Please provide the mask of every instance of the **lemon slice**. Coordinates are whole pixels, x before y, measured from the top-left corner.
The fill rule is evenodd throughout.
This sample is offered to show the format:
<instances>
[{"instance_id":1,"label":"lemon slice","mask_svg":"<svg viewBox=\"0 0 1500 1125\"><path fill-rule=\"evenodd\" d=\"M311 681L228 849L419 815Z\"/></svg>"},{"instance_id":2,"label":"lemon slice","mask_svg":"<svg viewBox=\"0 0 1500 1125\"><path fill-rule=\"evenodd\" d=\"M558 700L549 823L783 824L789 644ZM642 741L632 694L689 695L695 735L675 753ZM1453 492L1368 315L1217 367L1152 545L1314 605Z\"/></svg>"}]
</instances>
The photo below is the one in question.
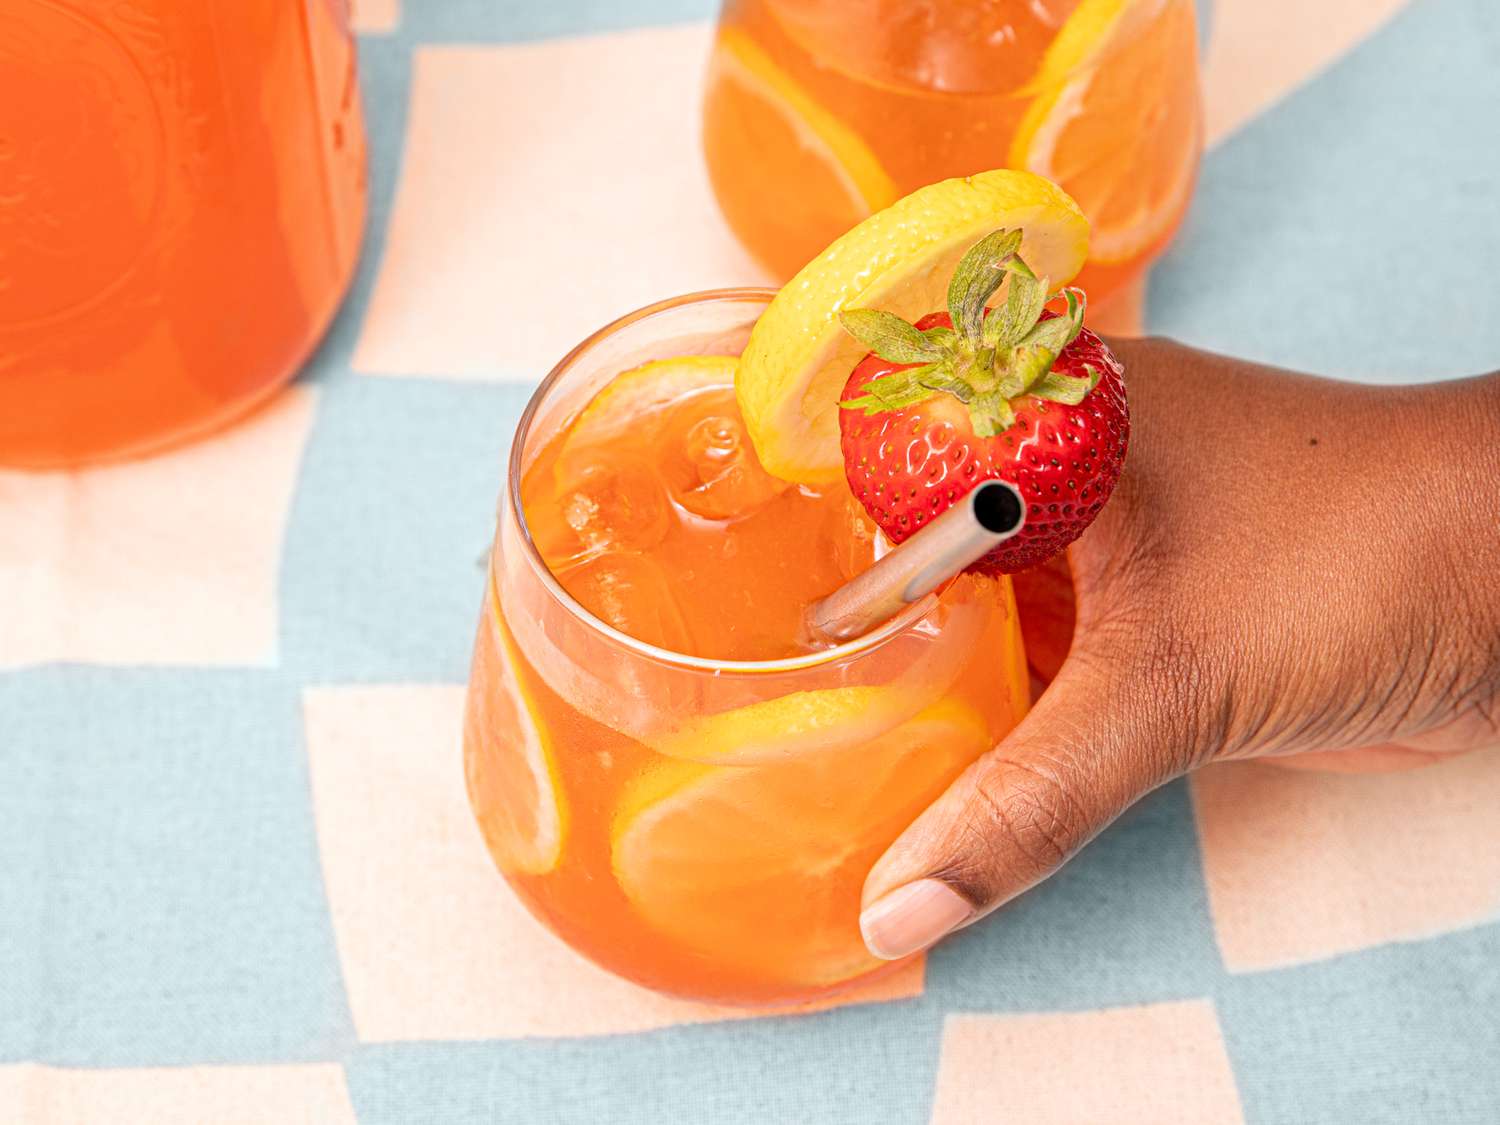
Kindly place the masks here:
<instances>
[{"instance_id":1,"label":"lemon slice","mask_svg":"<svg viewBox=\"0 0 1500 1125\"><path fill-rule=\"evenodd\" d=\"M945 306L947 286L957 261L976 242L996 229L1022 229L1021 254L1031 268L1056 288L1068 283L1082 266L1088 252L1089 226L1078 206L1057 186L1032 173L1000 170L928 185L867 219L832 244L783 287L759 319L737 368L735 393L762 465L779 478L816 485L842 476L836 403L848 376L866 349L842 329L837 314L846 307L874 307L913 321Z\"/></svg>"},{"instance_id":2,"label":"lemon slice","mask_svg":"<svg viewBox=\"0 0 1500 1125\"><path fill-rule=\"evenodd\" d=\"M524 685L519 654L492 601L480 627L489 631L477 643L465 720L466 780L469 797L493 858L503 872L539 875L554 869L561 858L567 819L551 741L538 706Z\"/></svg>"},{"instance_id":3,"label":"lemon slice","mask_svg":"<svg viewBox=\"0 0 1500 1125\"><path fill-rule=\"evenodd\" d=\"M730 386L733 381L737 360L727 356L682 356L649 362L616 376L586 406L568 432L560 459L567 460L569 451L588 446L608 445L628 436L639 435L643 423L698 391Z\"/></svg>"},{"instance_id":4,"label":"lemon slice","mask_svg":"<svg viewBox=\"0 0 1500 1125\"><path fill-rule=\"evenodd\" d=\"M973 707L951 698L941 701L871 741L846 743L844 751L749 767L672 761L643 776L624 792L610 831L614 877L634 907L651 926L694 951L751 972L828 986L879 966L863 947L857 924L863 878L884 849L990 743L985 722Z\"/></svg>"},{"instance_id":5,"label":"lemon slice","mask_svg":"<svg viewBox=\"0 0 1500 1125\"><path fill-rule=\"evenodd\" d=\"M865 744L914 714L921 704L911 702L911 692L887 688L856 686L794 693L731 710L692 719L651 740L652 749L666 756L697 761L741 765L791 759Z\"/></svg>"},{"instance_id":6,"label":"lemon slice","mask_svg":"<svg viewBox=\"0 0 1500 1125\"><path fill-rule=\"evenodd\" d=\"M683 356L649 362L621 373L604 386L565 427L565 436L550 469L555 495L535 504L528 493L526 514L529 532L554 572L586 559L599 550L598 539L623 535L622 547L639 549L667 532L667 505L658 476L664 461L656 456L671 413L700 394L717 391L728 403L737 359L726 356ZM568 497L578 493L584 507L570 510ZM612 516L600 517L596 505L609 503ZM590 531L584 527L603 518L603 525ZM609 519L623 521L623 526L609 527Z\"/></svg>"},{"instance_id":7,"label":"lemon slice","mask_svg":"<svg viewBox=\"0 0 1500 1125\"><path fill-rule=\"evenodd\" d=\"M718 78L761 107L831 179L836 191L842 194L842 210L848 212L851 223L893 202L900 193L863 138L813 98L750 37L735 27L726 27L718 35L713 62Z\"/></svg>"},{"instance_id":8,"label":"lemon slice","mask_svg":"<svg viewBox=\"0 0 1500 1125\"><path fill-rule=\"evenodd\" d=\"M1091 258L1105 264L1128 261L1168 235L1192 194L1202 127L1196 72L1196 32L1191 4L1158 0L1083 0L1054 39L1028 88L1038 91L1012 141L1009 162L1057 181L1072 194L1092 223Z\"/></svg>"}]
</instances>

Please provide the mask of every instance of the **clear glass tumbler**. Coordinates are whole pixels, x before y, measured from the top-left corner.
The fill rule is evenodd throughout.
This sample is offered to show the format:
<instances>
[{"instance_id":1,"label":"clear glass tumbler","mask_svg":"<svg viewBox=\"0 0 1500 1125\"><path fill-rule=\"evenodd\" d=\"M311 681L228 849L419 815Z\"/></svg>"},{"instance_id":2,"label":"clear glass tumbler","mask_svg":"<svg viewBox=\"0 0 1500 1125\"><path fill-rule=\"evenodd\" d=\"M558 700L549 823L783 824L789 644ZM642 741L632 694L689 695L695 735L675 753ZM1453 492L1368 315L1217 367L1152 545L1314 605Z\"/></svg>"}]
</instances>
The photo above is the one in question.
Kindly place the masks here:
<instances>
[{"instance_id":1,"label":"clear glass tumbler","mask_svg":"<svg viewBox=\"0 0 1500 1125\"><path fill-rule=\"evenodd\" d=\"M858 221L926 183L1002 167L1031 170L1056 182L1077 200L1093 227L1090 261L1077 281L1107 316L1110 297L1139 278L1176 232L1192 196L1203 139L1194 0L725 0L711 59L703 116L703 142L712 184L727 222L747 248L780 278L789 276Z\"/></svg>"},{"instance_id":2,"label":"clear glass tumbler","mask_svg":"<svg viewBox=\"0 0 1500 1125\"><path fill-rule=\"evenodd\" d=\"M584 610L542 560L523 506L523 483L542 453L611 379L646 362L687 355L738 355L771 292L730 289L664 301L614 322L579 345L544 380L521 419L514 441L476 643L464 731L469 796L494 862L532 912L564 940L602 966L649 987L693 998L748 1005L805 1001L890 968L866 952L857 925L863 879L877 857L934 797L1021 718L1029 703L1026 669L1010 581L967 575L868 636L836 648L766 661L715 661L646 644ZM789 537L783 549L794 560L808 545ZM662 560L668 588L674 577L670 559Z\"/></svg>"}]
</instances>

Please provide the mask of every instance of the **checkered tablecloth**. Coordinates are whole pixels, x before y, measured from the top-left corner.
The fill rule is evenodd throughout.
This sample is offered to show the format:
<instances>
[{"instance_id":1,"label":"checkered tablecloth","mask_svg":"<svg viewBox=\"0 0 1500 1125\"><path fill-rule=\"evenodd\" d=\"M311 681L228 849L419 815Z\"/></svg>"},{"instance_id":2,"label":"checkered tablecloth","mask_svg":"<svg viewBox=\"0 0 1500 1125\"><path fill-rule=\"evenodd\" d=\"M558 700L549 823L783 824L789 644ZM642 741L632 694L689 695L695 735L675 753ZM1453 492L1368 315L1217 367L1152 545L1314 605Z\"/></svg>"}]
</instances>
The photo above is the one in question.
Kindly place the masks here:
<instances>
[{"instance_id":1,"label":"checkered tablecloth","mask_svg":"<svg viewBox=\"0 0 1500 1125\"><path fill-rule=\"evenodd\" d=\"M660 999L592 969L530 920L494 873L463 801L458 716L504 449L534 381L569 345L616 314L677 291L763 280L718 221L697 150L696 118L711 0L363 0L358 14L371 146L372 212L362 267L342 316L301 381L257 416L212 440L154 460L74 475L0 474L0 1122L520 1122L1458 1122L1500 1123L1500 759L1474 757L1415 774L1347 777L1228 765L1158 791L1061 874L892 982L816 1015L760 1016ZM1258 359L1377 382L1457 375L1500 365L1500 4L1487 0L1218 0L1204 10L1210 146L1194 211L1149 284L1144 327Z\"/></svg>"}]
</instances>

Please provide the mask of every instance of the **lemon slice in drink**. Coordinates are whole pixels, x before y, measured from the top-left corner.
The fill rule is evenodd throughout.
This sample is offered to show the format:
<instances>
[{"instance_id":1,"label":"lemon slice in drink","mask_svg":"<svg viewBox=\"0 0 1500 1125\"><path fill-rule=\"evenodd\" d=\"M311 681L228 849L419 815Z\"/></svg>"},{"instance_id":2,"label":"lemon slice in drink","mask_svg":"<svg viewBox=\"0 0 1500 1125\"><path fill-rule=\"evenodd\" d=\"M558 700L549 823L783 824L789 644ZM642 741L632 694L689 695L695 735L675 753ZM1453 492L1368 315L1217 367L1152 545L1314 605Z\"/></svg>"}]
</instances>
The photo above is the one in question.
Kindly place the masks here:
<instances>
[{"instance_id":1,"label":"lemon slice in drink","mask_svg":"<svg viewBox=\"0 0 1500 1125\"><path fill-rule=\"evenodd\" d=\"M721 724L718 741L696 762L669 761L626 789L612 824L612 865L617 880L634 907L651 926L690 949L749 972L821 986L834 984L879 966L862 945L857 922L863 878L881 853L966 765L990 746L985 723L972 706L947 698L870 741L845 744L840 752L805 755L762 766L705 765L713 749L732 756L740 746L734 724Z\"/></svg>"},{"instance_id":2,"label":"lemon slice in drink","mask_svg":"<svg viewBox=\"0 0 1500 1125\"><path fill-rule=\"evenodd\" d=\"M732 384L737 363L733 356L680 356L649 362L622 373L611 381L589 402L569 431L561 458L567 461L568 451L590 446L603 446L640 433L642 425L694 393Z\"/></svg>"},{"instance_id":3,"label":"lemon slice in drink","mask_svg":"<svg viewBox=\"0 0 1500 1125\"><path fill-rule=\"evenodd\" d=\"M1158 0L1083 0L1054 39L1028 87L1038 91L1013 139L1009 162L1059 182L1072 194L1092 222L1091 258L1100 263L1122 262L1144 252L1169 234L1192 193L1202 124L1196 74L1196 35L1191 4Z\"/></svg>"},{"instance_id":4,"label":"lemon slice in drink","mask_svg":"<svg viewBox=\"0 0 1500 1125\"><path fill-rule=\"evenodd\" d=\"M558 866L568 822L550 737L536 703L525 686L521 659L506 627L491 604L480 626L491 633L476 644L475 668L465 716L466 780L470 800L495 863L506 873L543 874Z\"/></svg>"},{"instance_id":5,"label":"lemon slice in drink","mask_svg":"<svg viewBox=\"0 0 1500 1125\"><path fill-rule=\"evenodd\" d=\"M1089 227L1081 211L1069 196L1044 178L1027 172L999 170L928 185L867 219L834 242L784 286L759 319L737 369L736 390L741 410L763 467L783 479L814 485L842 477L836 403L849 374L867 349L841 328L837 314L846 307L874 307L913 321L945 306L947 287L956 263L973 244L997 229L1022 229L1021 256L1055 288L1067 284L1082 266L1088 251Z\"/></svg>"},{"instance_id":6,"label":"lemon slice in drink","mask_svg":"<svg viewBox=\"0 0 1500 1125\"><path fill-rule=\"evenodd\" d=\"M554 470L559 486L566 491L594 476L597 481L622 472L638 484L614 489L617 514L649 520L654 499L661 513L659 486L665 485L673 501L696 516L723 520L751 514L789 488L788 483L764 472L755 460L734 400L735 357L692 355L652 361L618 375L591 400L568 431ZM558 541L544 513L533 517L533 532L543 534L544 550ZM656 479L642 486L643 477Z\"/></svg>"},{"instance_id":7,"label":"lemon slice in drink","mask_svg":"<svg viewBox=\"0 0 1500 1125\"><path fill-rule=\"evenodd\" d=\"M799 692L732 710L691 719L650 741L653 749L666 756L719 764L747 765L796 758L865 744L912 716L920 707L908 701L912 692L867 686L851 687Z\"/></svg>"}]
</instances>

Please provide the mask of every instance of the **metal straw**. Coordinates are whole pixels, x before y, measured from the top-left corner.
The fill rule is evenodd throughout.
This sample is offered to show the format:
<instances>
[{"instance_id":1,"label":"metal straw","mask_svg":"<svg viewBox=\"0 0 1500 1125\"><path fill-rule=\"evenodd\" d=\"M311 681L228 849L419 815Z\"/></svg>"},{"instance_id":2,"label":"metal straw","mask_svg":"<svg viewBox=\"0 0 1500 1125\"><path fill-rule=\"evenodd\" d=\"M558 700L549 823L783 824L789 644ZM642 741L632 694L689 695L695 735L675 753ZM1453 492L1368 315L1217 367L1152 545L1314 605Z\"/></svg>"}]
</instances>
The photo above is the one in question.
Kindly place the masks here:
<instances>
[{"instance_id":1,"label":"metal straw","mask_svg":"<svg viewBox=\"0 0 1500 1125\"><path fill-rule=\"evenodd\" d=\"M838 642L860 637L951 579L998 544L1020 532L1025 520L1025 504L1018 490L1007 482L992 480L979 485L935 520L833 593L809 606L806 621L815 634Z\"/></svg>"}]
</instances>

